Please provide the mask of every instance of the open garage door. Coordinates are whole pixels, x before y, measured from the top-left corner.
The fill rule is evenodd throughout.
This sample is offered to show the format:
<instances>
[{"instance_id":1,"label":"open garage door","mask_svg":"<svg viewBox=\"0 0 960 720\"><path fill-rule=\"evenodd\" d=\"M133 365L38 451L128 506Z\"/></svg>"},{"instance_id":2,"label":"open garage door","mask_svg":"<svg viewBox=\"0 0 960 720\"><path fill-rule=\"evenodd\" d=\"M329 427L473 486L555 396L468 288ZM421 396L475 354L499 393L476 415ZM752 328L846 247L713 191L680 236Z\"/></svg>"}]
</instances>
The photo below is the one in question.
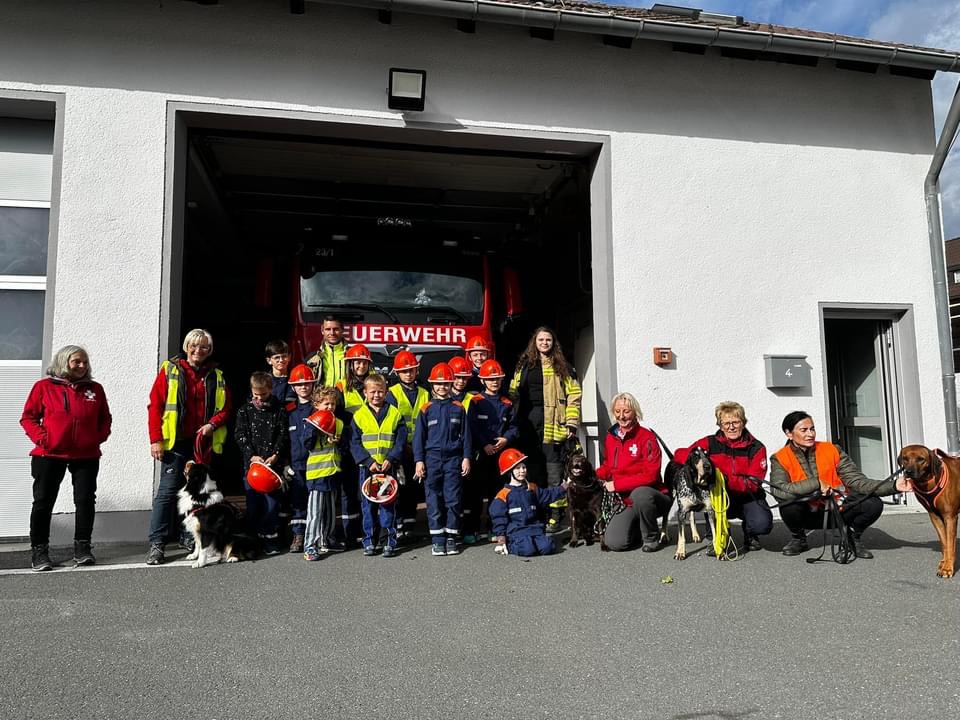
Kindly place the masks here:
<instances>
[{"instance_id":1,"label":"open garage door","mask_svg":"<svg viewBox=\"0 0 960 720\"><path fill-rule=\"evenodd\" d=\"M274 118L185 117L181 245L172 247L182 283L171 283L170 346L174 350L186 329L208 327L215 337L215 353L239 402L248 395L246 380L252 370L264 369L263 346L273 338L288 339L296 362L320 346L320 319L330 313L342 318L355 338L375 348L375 366L389 367L392 355L401 349L415 350L425 368L460 351L467 337L477 332L494 338L498 357L509 372L535 326L553 326L572 360L576 358L576 343L591 335L590 176L596 148L584 143L327 123L282 122Z\"/></svg>"}]
</instances>

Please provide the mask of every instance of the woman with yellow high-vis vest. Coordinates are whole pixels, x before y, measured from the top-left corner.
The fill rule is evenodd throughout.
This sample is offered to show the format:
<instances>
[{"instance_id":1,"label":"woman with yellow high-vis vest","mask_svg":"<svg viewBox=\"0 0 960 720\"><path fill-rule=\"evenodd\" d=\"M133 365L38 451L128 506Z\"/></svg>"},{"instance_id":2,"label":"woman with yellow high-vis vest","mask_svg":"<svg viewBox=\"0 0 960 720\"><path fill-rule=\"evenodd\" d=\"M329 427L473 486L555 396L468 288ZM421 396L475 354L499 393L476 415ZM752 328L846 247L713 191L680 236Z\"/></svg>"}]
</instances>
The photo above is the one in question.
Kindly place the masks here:
<instances>
[{"instance_id":1,"label":"woman with yellow high-vis vest","mask_svg":"<svg viewBox=\"0 0 960 720\"><path fill-rule=\"evenodd\" d=\"M150 548L146 562L150 565L163 564L165 557L164 547L172 527L177 521L177 492L184 483L183 469L187 461L193 459L198 436L216 455L222 453L227 431L226 424L231 408L230 395L222 373L209 359L213 349L212 337L207 330L195 329L187 333L182 346L183 353L162 363L150 393L148 412L151 457L161 463L160 481L154 497L150 526ZM181 543L188 548L192 541L180 529Z\"/></svg>"},{"instance_id":2,"label":"woman with yellow high-vis vest","mask_svg":"<svg viewBox=\"0 0 960 720\"><path fill-rule=\"evenodd\" d=\"M519 447L528 455L529 480L540 485L545 481L551 487L559 486L563 478L563 445L568 439L576 437L580 421L581 390L573 368L566 359L553 331L546 327L539 327L534 332L519 360L509 388L510 398L517 403L516 415L519 429ZM546 527L548 534L560 529L562 508L551 505L551 513Z\"/></svg>"}]
</instances>

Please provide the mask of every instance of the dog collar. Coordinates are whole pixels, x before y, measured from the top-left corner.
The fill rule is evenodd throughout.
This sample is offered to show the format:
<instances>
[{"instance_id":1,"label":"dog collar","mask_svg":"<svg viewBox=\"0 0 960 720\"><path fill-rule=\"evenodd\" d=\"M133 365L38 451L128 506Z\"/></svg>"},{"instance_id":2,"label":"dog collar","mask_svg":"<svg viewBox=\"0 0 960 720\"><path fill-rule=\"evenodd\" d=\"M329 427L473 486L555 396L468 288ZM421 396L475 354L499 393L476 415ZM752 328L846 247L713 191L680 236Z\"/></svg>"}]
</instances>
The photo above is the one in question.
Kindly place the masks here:
<instances>
[{"instance_id":1,"label":"dog collar","mask_svg":"<svg viewBox=\"0 0 960 720\"><path fill-rule=\"evenodd\" d=\"M916 483L912 478L907 478L914 493L925 509L929 510L933 509L937 498L945 487L948 475L948 469L946 464L941 461L941 470L934 487L928 490L919 488Z\"/></svg>"}]
</instances>

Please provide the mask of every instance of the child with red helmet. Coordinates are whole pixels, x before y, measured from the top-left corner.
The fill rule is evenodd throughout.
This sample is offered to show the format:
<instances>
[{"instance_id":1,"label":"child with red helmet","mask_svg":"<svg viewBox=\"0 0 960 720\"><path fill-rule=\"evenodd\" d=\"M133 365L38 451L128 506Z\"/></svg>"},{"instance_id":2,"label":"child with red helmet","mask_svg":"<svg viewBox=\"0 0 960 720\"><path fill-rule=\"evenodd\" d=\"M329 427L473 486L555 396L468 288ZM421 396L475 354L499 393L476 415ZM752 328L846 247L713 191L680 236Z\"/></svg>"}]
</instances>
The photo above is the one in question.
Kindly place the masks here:
<instances>
[{"instance_id":1,"label":"child with red helmet","mask_svg":"<svg viewBox=\"0 0 960 720\"><path fill-rule=\"evenodd\" d=\"M345 448L344 422L335 416L336 391L331 388L320 388L313 393L314 412L302 421L304 432L304 443L308 453L305 473L308 496L304 545L304 558L309 561L317 561L324 554L343 551L346 546L335 538L336 504L336 495L341 473L342 452Z\"/></svg>"},{"instance_id":2,"label":"child with red helmet","mask_svg":"<svg viewBox=\"0 0 960 720\"><path fill-rule=\"evenodd\" d=\"M286 407L288 432L290 440L290 464L288 472L288 482L287 499L289 504L291 540L290 553L304 552L304 528L307 517L307 506L308 496L306 476L308 449L305 445L305 428L304 421L313 411L313 404L311 398L315 384L315 375L309 366L302 364L294 367L287 378L288 384L294 395L295 401Z\"/></svg>"},{"instance_id":3,"label":"child with red helmet","mask_svg":"<svg viewBox=\"0 0 960 720\"><path fill-rule=\"evenodd\" d=\"M416 465L415 476L425 480L428 525L431 537L433 555L455 555L459 553L458 541L463 478L470 473L472 450L471 434L466 412L462 404L450 397L454 377L452 369L445 363L438 363L431 371L429 378L433 391L433 400L423 406L416 419L413 448Z\"/></svg>"},{"instance_id":4,"label":"child with red helmet","mask_svg":"<svg viewBox=\"0 0 960 720\"><path fill-rule=\"evenodd\" d=\"M289 437L286 413L272 393L272 377L265 372L254 372L250 378L251 400L238 409L234 433L236 441L243 455L245 479L251 462L261 462L276 470L284 465L289 447ZM280 491L265 493L258 492L245 480L247 507L247 521L251 531L259 535L265 554L274 555L280 552L278 534L279 516L279 506L282 499Z\"/></svg>"},{"instance_id":5,"label":"child with red helmet","mask_svg":"<svg viewBox=\"0 0 960 720\"><path fill-rule=\"evenodd\" d=\"M387 403L396 407L401 414L407 429L407 433L402 462L402 473L397 476L402 482L396 506L396 516L398 539L409 541L413 539L418 504L423 496L423 487L412 481L414 476L413 441L415 420L421 409L429 400L428 391L417 383L419 362L413 353L405 350L397 353L394 359L393 368L400 381L390 387L387 396Z\"/></svg>"},{"instance_id":6,"label":"child with red helmet","mask_svg":"<svg viewBox=\"0 0 960 720\"><path fill-rule=\"evenodd\" d=\"M344 423L349 433L353 415L364 403L364 383L372 368L372 356L367 347L360 342L348 347L344 355L345 375L335 386L339 393L337 415ZM340 509L339 517L343 538L348 546L363 535L360 526L360 493L357 481L358 473L351 454L348 450L342 453L340 461L341 465L340 481L337 490L337 505Z\"/></svg>"},{"instance_id":7,"label":"child with red helmet","mask_svg":"<svg viewBox=\"0 0 960 720\"><path fill-rule=\"evenodd\" d=\"M548 555L557 551L553 541L545 531L545 526L541 518L542 511L551 503L565 496L566 485L541 488L527 484L526 455L515 449L509 448L501 454L498 463L501 475L509 476L506 483L491 502L489 510L499 553L523 556Z\"/></svg>"},{"instance_id":8,"label":"child with red helmet","mask_svg":"<svg viewBox=\"0 0 960 720\"><path fill-rule=\"evenodd\" d=\"M471 377L469 380L467 390L471 392L480 392L484 389L479 377L480 366L491 357L492 351L491 343L484 337L477 335L468 339L465 348L465 353L466 357L471 364Z\"/></svg>"}]
</instances>

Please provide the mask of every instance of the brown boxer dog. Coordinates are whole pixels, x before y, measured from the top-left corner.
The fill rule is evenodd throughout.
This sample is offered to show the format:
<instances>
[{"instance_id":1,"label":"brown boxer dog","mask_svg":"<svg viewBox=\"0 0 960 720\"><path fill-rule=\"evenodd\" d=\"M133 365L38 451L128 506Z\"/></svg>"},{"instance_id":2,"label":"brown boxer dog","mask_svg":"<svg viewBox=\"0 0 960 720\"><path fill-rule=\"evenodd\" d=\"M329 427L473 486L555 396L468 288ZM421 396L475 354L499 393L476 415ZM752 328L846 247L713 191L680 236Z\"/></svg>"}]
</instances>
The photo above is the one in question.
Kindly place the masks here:
<instances>
[{"instance_id":1,"label":"brown boxer dog","mask_svg":"<svg viewBox=\"0 0 960 720\"><path fill-rule=\"evenodd\" d=\"M960 510L960 459L952 457L939 450L933 451L922 445L908 445L901 450L897 460L919 501L928 512L941 546L942 558L938 566L937 577L952 578L955 569L958 514Z\"/></svg>"}]
</instances>

